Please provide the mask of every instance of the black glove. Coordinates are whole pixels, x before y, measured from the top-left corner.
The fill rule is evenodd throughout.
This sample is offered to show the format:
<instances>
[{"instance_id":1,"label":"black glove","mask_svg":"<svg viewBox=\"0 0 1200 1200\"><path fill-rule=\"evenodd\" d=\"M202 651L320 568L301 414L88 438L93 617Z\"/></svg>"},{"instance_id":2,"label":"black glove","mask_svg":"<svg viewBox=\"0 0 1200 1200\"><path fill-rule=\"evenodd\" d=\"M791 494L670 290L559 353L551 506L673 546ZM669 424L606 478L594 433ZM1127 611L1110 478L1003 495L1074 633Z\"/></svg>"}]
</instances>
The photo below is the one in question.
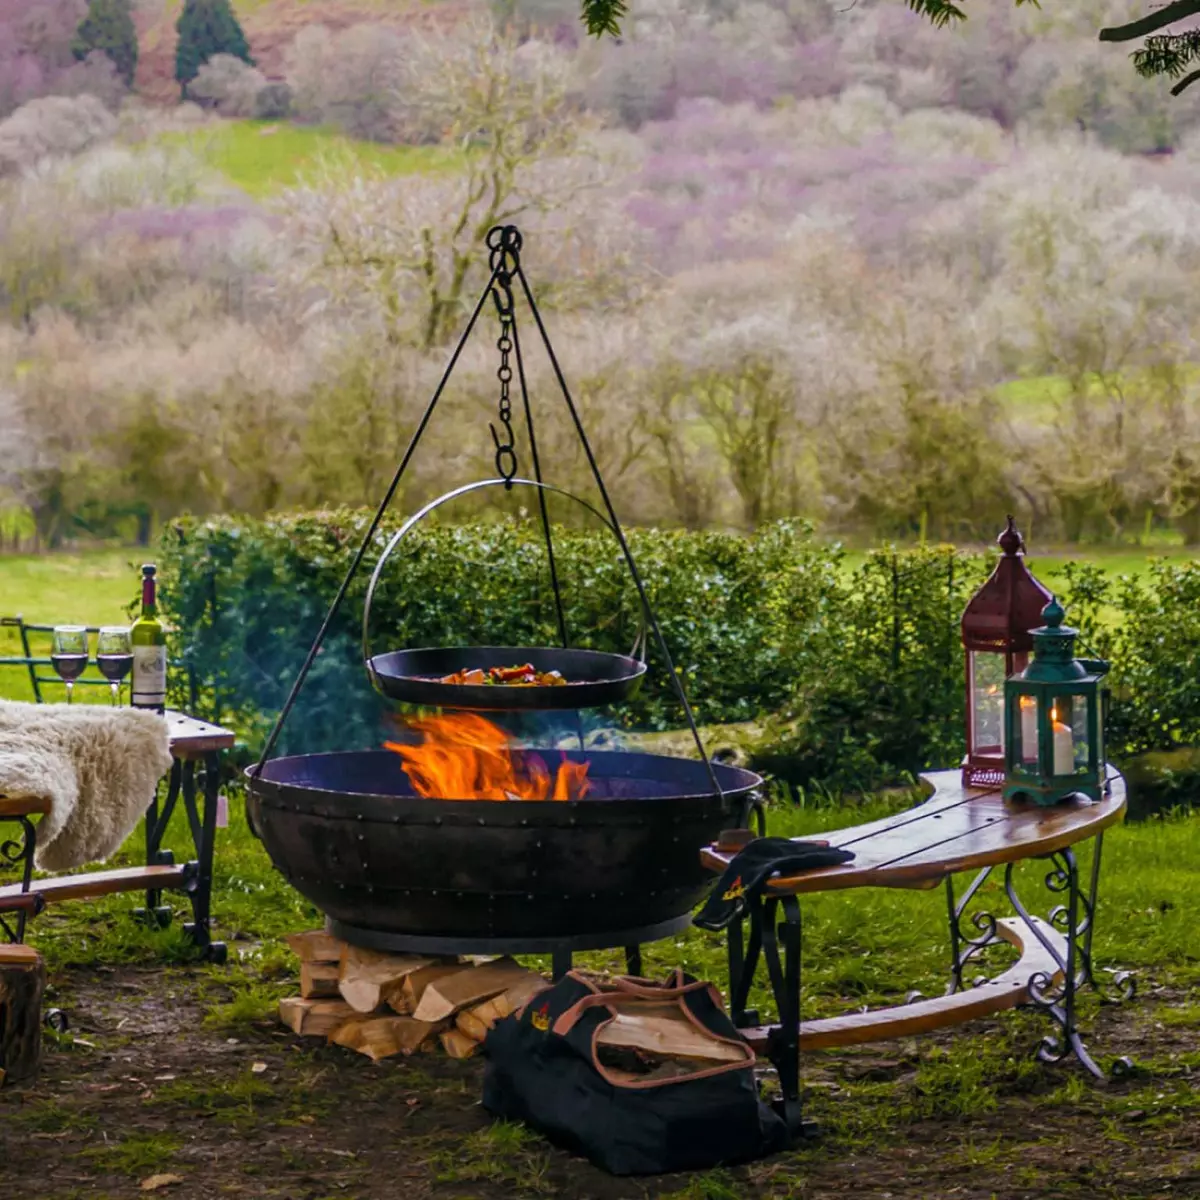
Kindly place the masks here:
<instances>
[{"instance_id":1,"label":"black glove","mask_svg":"<svg viewBox=\"0 0 1200 1200\"><path fill-rule=\"evenodd\" d=\"M778 873L785 876L804 870L840 865L856 857L849 851L812 842L775 837L763 837L750 842L732 859L703 906L693 918L693 925L719 932L745 911L749 901L760 894L773 874Z\"/></svg>"}]
</instances>

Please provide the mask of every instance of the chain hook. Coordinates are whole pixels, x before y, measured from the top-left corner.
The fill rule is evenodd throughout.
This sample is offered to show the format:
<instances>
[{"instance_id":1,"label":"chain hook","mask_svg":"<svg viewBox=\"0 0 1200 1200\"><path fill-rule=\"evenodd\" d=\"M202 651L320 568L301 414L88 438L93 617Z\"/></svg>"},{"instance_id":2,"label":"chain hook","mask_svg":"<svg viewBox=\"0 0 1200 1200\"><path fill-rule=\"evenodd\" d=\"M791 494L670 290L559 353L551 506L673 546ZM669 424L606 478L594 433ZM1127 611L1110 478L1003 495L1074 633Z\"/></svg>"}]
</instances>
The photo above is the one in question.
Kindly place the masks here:
<instances>
[{"instance_id":1,"label":"chain hook","mask_svg":"<svg viewBox=\"0 0 1200 1200\"><path fill-rule=\"evenodd\" d=\"M498 405L498 420L503 429L503 437L494 423L489 425L495 447L495 464L498 475L510 489L518 469L514 433L511 421L510 385L513 373L508 359L514 347L513 324L515 303L511 281L518 268L522 238L515 226L498 226L490 230L486 238L490 253L489 260L494 276L492 296L500 323L500 335L496 344L501 357L497 373L500 389Z\"/></svg>"}]
</instances>

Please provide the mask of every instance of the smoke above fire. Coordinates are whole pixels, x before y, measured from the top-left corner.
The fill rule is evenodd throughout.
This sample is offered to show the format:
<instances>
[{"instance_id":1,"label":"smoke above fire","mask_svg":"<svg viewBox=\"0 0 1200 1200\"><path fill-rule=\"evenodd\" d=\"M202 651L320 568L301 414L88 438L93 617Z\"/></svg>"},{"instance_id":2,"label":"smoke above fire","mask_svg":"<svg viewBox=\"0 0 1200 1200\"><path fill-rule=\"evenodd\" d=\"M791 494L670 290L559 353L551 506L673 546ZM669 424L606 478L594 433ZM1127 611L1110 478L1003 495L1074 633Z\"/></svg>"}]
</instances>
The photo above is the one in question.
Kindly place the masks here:
<instances>
[{"instance_id":1,"label":"smoke above fire","mask_svg":"<svg viewBox=\"0 0 1200 1200\"><path fill-rule=\"evenodd\" d=\"M436 716L405 719L403 727L422 735L422 741L410 744L387 740L384 747L398 755L415 792L421 797L451 800L537 800L565 801L584 799L589 792L588 763L571 761L564 753L556 769L552 772L541 755L527 750L516 753L510 735L494 723L474 713L446 713Z\"/></svg>"}]
</instances>

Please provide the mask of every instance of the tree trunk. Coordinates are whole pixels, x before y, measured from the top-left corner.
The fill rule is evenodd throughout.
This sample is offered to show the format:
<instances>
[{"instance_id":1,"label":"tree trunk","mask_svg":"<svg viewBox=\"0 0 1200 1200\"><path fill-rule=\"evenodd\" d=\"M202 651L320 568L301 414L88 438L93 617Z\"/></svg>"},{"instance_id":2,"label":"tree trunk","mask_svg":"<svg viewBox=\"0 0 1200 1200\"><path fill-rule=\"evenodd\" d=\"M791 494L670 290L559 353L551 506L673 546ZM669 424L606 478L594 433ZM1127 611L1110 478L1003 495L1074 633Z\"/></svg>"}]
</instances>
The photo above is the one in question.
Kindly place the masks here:
<instances>
[{"instance_id":1,"label":"tree trunk","mask_svg":"<svg viewBox=\"0 0 1200 1200\"><path fill-rule=\"evenodd\" d=\"M44 961L30 948L23 946L2 946L0 950L0 1084L31 1079L39 1068L41 1045L41 1004L45 981Z\"/></svg>"}]
</instances>

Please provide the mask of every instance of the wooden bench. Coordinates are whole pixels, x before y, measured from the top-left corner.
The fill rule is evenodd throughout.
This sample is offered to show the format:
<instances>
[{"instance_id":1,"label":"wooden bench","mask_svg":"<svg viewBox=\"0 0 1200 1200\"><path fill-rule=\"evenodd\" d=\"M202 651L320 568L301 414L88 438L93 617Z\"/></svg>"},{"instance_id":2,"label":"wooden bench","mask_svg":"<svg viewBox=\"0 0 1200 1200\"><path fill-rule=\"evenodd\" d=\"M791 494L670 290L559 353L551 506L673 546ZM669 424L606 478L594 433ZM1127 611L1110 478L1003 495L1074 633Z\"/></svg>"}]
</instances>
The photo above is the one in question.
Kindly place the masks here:
<instances>
[{"instance_id":1,"label":"wooden bench","mask_svg":"<svg viewBox=\"0 0 1200 1200\"><path fill-rule=\"evenodd\" d=\"M145 817L146 865L32 879L32 868L36 845L36 817L46 814L47 804L0 796L0 824L11 822L20 825L20 839L0 837L0 859L21 872L21 880L0 887L0 932L16 943L23 941L26 926L47 904L95 898L127 891L142 891L146 897L146 914L165 922L171 913L160 904L163 891L180 891L188 896L194 920L184 928L209 960L222 963L227 958L225 944L211 941L210 928L212 880L219 787L220 753L234 744L233 732L175 711L166 712L173 762L164 797L152 800ZM172 852L162 847L163 836L180 799L196 857L176 865ZM197 770L202 772L202 787L197 786Z\"/></svg>"},{"instance_id":2,"label":"wooden bench","mask_svg":"<svg viewBox=\"0 0 1200 1200\"><path fill-rule=\"evenodd\" d=\"M1018 949L1021 956L1009 969L995 978L984 980L971 989L881 1009L799 1023L799 1051L825 1049L912 1036L986 1017L1028 1003L1030 978L1043 976L1053 985L1061 982L1063 973L1059 962L1066 960L1067 939L1046 922L1032 918L1057 951L1057 959L1014 918L997 920L996 937ZM773 1027L760 1026L742 1029L741 1033L757 1052L769 1052Z\"/></svg>"},{"instance_id":3,"label":"wooden bench","mask_svg":"<svg viewBox=\"0 0 1200 1200\"><path fill-rule=\"evenodd\" d=\"M1106 1077L1085 1048L1077 1026L1076 999L1081 986L1099 987L1092 966L1092 946L1104 831L1124 818L1127 797L1123 777L1109 766L1106 792L1098 802L1079 795L1048 809L1005 800L998 789L964 788L960 771L944 771L921 777L933 794L917 807L867 824L821 834L830 845L854 852L853 861L771 880L728 930L731 1017L751 1045L766 1052L780 1073L783 1112L794 1134L805 1130L799 1109L799 1052L907 1036L965 1022L1023 1004L1036 1006L1056 1023L1058 1036L1045 1038L1037 1054L1044 1061L1059 1061L1071 1054L1098 1079ZM945 886L951 945L951 980L946 996L880 1010L806 1022L800 1020L801 946L801 898L807 894L867 887L926 890ZM987 947L1003 940L1019 949L1020 960L996 978L966 989L965 970ZM1018 890L1013 869L1027 860L1042 860L1041 875L1056 905L1046 919L1034 915ZM1003 869L1004 890L1016 916L1003 918L968 909L993 870ZM760 957L765 963L779 1019L766 1027L746 1005ZM724 872L748 834L709 846L701 855L707 868ZM1090 839L1094 845L1090 871L1082 873L1073 846ZM1115 1000L1133 996L1132 982L1119 975L1114 980ZM960 898L955 896L954 877L965 871L975 876Z\"/></svg>"}]
</instances>

